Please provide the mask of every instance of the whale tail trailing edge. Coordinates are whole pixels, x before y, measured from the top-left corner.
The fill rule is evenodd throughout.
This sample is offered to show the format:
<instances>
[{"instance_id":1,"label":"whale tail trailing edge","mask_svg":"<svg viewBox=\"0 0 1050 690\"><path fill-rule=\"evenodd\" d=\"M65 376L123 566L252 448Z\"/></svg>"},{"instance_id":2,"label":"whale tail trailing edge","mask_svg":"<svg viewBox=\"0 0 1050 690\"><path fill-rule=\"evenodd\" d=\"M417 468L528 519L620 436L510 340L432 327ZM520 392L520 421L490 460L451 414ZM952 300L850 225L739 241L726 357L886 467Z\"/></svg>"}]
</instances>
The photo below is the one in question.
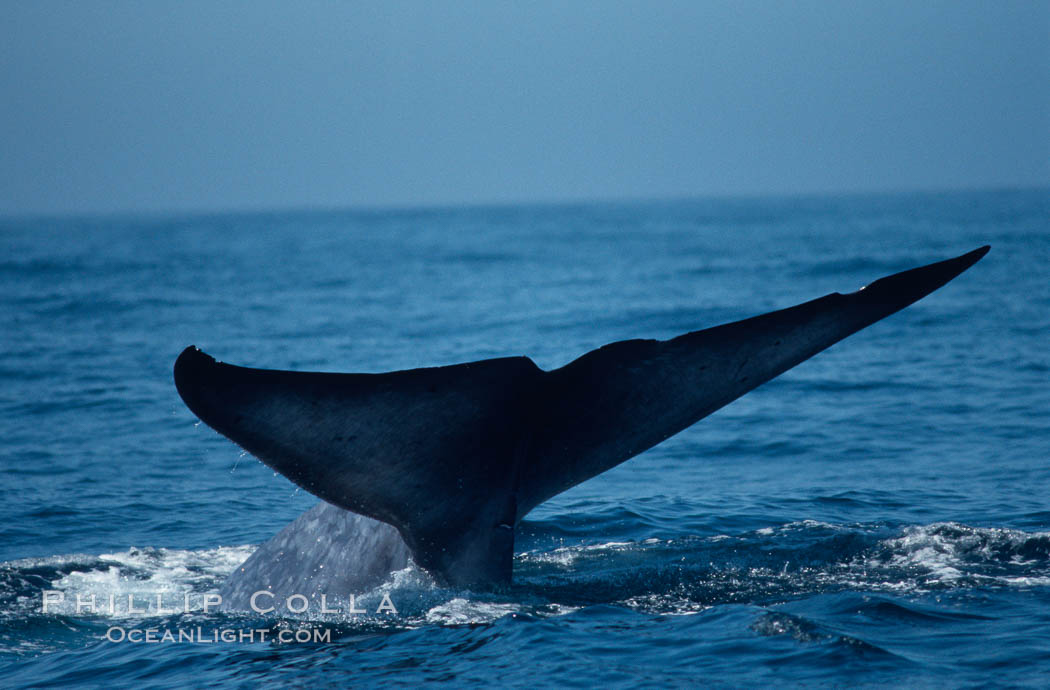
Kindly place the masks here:
<instances>
[{"instance_id":1,"label":"whale tail trailing edge","mask_svg":"<svg viewBox=\"0 0 1050 690\"><path fill-rule=\"evenodd\" d=\"M527 509L653 446L846 337L928 295L967 269L987 253L989 247L982 247L962 256L886 277L850 294L835 293L789 308L687 334L666 341L634 340L613 343L588 353L548 375L548 387L528 481L522 483L518 504Z\"/></svg>"},{"instance_id":2,"label":"whale tail trailing edge","mask_svg":"<svg viewBox=\"0 0 1050 690\"><path fill-rule=\"evenodd\" d=\"M930 294L978 261L989 249L984 247L962 256L886 277L848 295L836 293L790 308L661 341L636 340L613 343L586 354L559 369L544 373L526 356L378 374L340 374L252 369L220 363L193 347L187 348L175 363L175 385L186 404L202 420L310 492L335 505L389 523L398 529L418 564L449 585L467 585L510 581L514 525L537 504L642 452L840 340Z\"/></svg>"}]
</instances>

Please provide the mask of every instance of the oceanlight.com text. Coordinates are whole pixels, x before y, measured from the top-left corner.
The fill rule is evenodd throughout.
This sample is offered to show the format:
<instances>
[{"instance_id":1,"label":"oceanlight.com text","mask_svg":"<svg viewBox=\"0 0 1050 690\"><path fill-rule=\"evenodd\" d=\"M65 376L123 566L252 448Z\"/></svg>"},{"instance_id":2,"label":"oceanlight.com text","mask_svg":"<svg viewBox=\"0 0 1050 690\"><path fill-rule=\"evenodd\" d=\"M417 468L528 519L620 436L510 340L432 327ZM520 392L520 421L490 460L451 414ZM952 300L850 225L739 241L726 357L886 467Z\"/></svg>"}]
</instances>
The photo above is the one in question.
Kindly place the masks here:
<instances>
[{"instance_id":1,"label":"oceanlight.com text","mask_svg":"<svg viewBox=\"0 0 1050 690\"><path fill-rule=\"evenodd\" d=\"M282 644L301 643L331 643L331 630L322 628L308 628L295 630L249 629L219 629L205 630L200 627L172 629L152 628L126 628L119 626L111 626L103 637L106 641L114 643L126 642L136 644L187 643L264 643L268 642Z\"/></svg>"}]
</instances>

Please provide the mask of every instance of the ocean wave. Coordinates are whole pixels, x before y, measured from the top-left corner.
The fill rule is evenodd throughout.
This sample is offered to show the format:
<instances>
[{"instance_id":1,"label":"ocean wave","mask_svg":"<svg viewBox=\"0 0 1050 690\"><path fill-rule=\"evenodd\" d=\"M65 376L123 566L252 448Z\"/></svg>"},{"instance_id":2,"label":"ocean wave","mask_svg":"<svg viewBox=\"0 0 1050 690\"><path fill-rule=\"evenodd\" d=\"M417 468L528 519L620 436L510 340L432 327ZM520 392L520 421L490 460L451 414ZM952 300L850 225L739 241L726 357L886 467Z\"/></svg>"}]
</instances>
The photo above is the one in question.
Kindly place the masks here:
<instances>
[{"instance_id":1,"label":"ocean wave","mask_svg":"<svg viewBox=\"0 0 1050 690\"><path fill-rule=\"evenodd\" d=\"M316 609L285 617L339 623L404 626L481 624L509 615L548 617L594 605L614 605L648 614L690 615L721 604L744 603L762 605L825 593L852 590L918 595L931 591L991 585L1012 588L1050 586L1050 533L948 523L909 526L894 531L883 525L842 525L806 519L740 533L583 543L526 551L515 556L516 584L493 593L442 589L414 565L394 573L379 587L361 594L356 603L366 616L319 615ZM253 551L252 545L193 550L145 548L95 555L75 554L0 563L0 602L5 603L4 626L55 615L71 619L125 620L180 615L219 616L212 599L223 579ZM380 615L384 596L397 603L396 616Z\"/></svg>"},{"instance_id":2,"label":"ocean wave","mask_svg":"<svg viewBox=\"0 0 1050 690\"><path fill-rule=\"evenodd\" d=\"M918 588L961 582L981 580L1008 586L1027 586L1045 582L1050 575L1050 532L1030 533L1012 529L974 527L952 522L906 527L900 536L882 542L879 549L865 562L868 566L910 573L923 582Z\"/></svg>"}]
</instances>

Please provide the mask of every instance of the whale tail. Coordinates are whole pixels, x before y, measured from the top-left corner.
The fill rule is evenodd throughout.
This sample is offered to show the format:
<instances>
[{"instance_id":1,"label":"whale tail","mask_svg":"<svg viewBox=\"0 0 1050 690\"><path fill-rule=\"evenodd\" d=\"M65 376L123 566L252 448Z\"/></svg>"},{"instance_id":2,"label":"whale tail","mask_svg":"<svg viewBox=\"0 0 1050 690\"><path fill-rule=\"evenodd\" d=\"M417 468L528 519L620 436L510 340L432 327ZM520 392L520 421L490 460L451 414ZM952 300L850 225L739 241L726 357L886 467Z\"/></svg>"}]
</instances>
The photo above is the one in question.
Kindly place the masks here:
<instances>
[{"instance_id":1,"label":"whale tail","mask_svg":"<svg viewBox=\"0 0 1050 690\"><path fill-rule=\"evenodd\" d=\"M510 582L515 524L539 503L642 452L849 335L915 302L959 275L987 253L987 245L962 256L885 277L849 295L836 293L782 310L661 341L633 340L608 344L548 373L524 356L377 374L297 372L247 368L221 363L192 346L181 353L174 367L176 388L188 407L204 422L304 488L332 504L389 523L399 531L418 564L449 585Z\"/></svg>"}]
</instances>

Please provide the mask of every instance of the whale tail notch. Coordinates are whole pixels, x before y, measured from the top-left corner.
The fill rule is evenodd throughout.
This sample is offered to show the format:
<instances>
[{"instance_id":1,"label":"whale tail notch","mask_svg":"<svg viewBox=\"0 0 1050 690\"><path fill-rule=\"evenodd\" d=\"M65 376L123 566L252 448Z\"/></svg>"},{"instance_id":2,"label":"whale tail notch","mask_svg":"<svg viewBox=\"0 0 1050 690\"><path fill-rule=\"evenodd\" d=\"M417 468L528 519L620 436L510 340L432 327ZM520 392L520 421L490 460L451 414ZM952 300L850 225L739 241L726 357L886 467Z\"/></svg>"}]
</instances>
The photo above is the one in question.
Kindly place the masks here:
<instances>
[{"instance_id":1,"label":"whale tail notch","mask_svg":"<svg viewBox=\"0 0 1050 690\"><path fill-rule=\"evenodd\" d=\"M921 299L969 268L989 251L987 245L965 255L883 278L851 294L836 293L793 307L660 341L634 340L609 344L547 373L523 356L377 374L344 374L254 369L219 363L193 346L185 349L174 365L175 384L182 398L199 418L302 487L332 504L396 526L418 564L447 584L458 586L510 582L515 524L539 503L640 453L851 334Z\"/></svg>"}]
</instances>

